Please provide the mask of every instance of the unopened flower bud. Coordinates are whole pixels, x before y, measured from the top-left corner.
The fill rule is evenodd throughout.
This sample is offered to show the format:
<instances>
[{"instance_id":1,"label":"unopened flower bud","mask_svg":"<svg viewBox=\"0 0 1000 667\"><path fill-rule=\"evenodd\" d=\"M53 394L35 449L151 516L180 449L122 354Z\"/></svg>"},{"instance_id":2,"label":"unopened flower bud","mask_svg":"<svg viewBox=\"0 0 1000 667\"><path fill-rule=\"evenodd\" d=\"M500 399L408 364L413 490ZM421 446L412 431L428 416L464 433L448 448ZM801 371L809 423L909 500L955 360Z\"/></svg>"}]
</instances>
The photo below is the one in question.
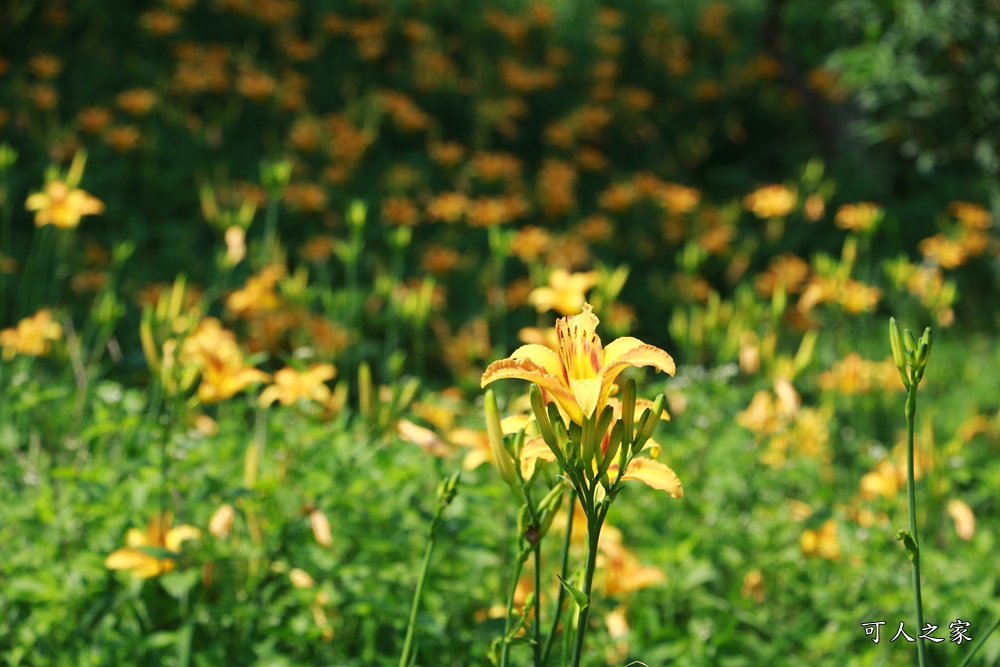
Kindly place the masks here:
<instances>
[{"instance_id":1,"label":"unopened flower bud","mask_svg":"<svg viewBox=\"0 0 1000 667\"><path fill-rule=\"evenodd\" d=\"M313 509L309 515L309 522L315 539L317 543L324 547L330 547L332 544L332 537L330 524L325 514L320 509Z\"/></svg>"},{"instance_id":2,"label":"unopened flower bud","mask_svg":"<svg viewBox=\"0 0 1000 667\"><path fill-rule=\"evenodd\" d=\"M299 568L293 568L288 573L289 578L293 586L300 589L309 589L315 587L315 580L305 571Z\"/></svg>"},{"instance_id":3,"label":"unopened flower bud","mask_svg":"<svg viewBox=\"0 0 1000 667\"><path fill-rule=\"evenodd\" d=\"M209 522L209 533L218 538L223 539L227 538L231 531L235 517L235 510L231 504L225 503L218 508L213 514Z\"/></svg>"},{"instance_id":4,"label":"unopened flower bud","mask_svg":"<svg viewBox=\"0 0 1000 667\"><path fill-rule=\"evenodd\" d=\"M485 397L485 413L488 438L495 465L504 481L520 496L520 491L517 473L514 468L514 462L504 443L504 439L498 407L492 390L487 390Z\"/></svg>"}]
</instances>

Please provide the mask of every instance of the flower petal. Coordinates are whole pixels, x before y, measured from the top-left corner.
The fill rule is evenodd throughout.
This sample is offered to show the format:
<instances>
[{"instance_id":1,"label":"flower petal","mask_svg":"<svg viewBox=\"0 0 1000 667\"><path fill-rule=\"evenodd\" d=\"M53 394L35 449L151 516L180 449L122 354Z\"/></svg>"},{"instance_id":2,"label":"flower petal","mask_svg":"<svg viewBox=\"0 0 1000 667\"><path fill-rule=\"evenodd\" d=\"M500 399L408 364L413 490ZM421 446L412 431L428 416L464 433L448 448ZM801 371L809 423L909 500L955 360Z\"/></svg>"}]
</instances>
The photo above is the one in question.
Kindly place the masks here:
<instances>
[{"instance_id":1,"label":"flower petal","mask_svg":"<svg viewBox=\"0 0 1000 667\"><path fill-rule=\"evenodd\" d=\"M106 558L105 565L107 569L119 569L130 570L133 576L139 578L149 578L161 574L164 569L161 561L137 549L129 548L123 548L115 551Z\"/></svg>"},{"instance_id":2,"label":"flower petal","mask_svg":"<svg viewBox=\"0 0 1000 667\"><path fill-rule=\"evenodd\" d=\"M582 421L582 411L577 403L574 395L563 381L562 377L546 372L546 368L536 363L530 358L510 358L493 362L484 372L482 380L482 387L498 379L512 378L525 380L535 383L548 392L567 412L573 420L578 422ZM553 352L541 346L533 345L527 345L518 349L533 348L545 350L554 356Z\"/></svg>"},{"instance_id":3,"label":"flower petal","mask_svg":"<svg viewBox=\"0 0 1000 667\"><path fill-rule=\"evenodd\" d=\"M526 441L522 447L520 457L521 472L523 479L529 480L534 472L536 460L541 459L545 461L556 461L555 455L541 437L537 437L530 440Z\"/></svg>"},{"instance_id":4,"label":"flower petal","mask_svg":"<svg viewBox=\"0 0 1000 667\"><path fill-rule=\"evenodd\" d=\"M169 550L175 552L179 552L184 541L201 538L201 532L198 528L185 524L183 524L170 529L167 533L164 540L164 546Z\"/></svg>"},{"instance_id":5,"label":"flower petal","mask_svg":"<svg viewBox=\"0 0 1000 667\"><path fill-rule=\"evenodd\" d=\"M676 370L675 362L669 354L661 349L645 343L634 337L622 337L611 342L604 349L604 364L603 373L607 381L614 379L623 369L626 364L636 367L652 366L673 376Z\"/></svg>"},{"instance_id":6,"label":"flower petal","mask_svg":"<svg viewBox=\"0 0 1000 667\"><path fill-rule=\"evenodd\" d=\"M577 403L585 416L589 417L593 415L600 401L602 388L602 381L600 377L595 377L591 378L581 379L570 378L570 384Z\"/></svg>"},{"instance_id":7,"label":"flower petal","mask_svg":"<svg viewBox=\"0 0 1000 667\"><path fill-rule=\"evenodd\" d=\"M563 375L563 369L557 352L543 345L535 344L527 344L519 347L510 355L509 359L528 359L545 369L547 373L559 377Z\"/></svg>"},{"instance_id":8,"label":"flower petal","mask_svg":"<svg viewBox=\"0 0 1000 667\"><path fill-rule=\"evenodd\" d=\"M631 461L621 479L641 481L655 489L665 491L674 498L683 498L683 489L680 481L675 472L664 464L644 457L637 457ZM612 468L617 468L616 464L612 464Z\"/></svg>"},{"instance_id":9,"label":"flower petal","mask_svg":"<svg viewBox=\"0 0 1000 667\"><path fill-rule=\"evenodd\" d=\"M36 193L31 195L26 199L25 206L26 210L33 211L43 210L49 208L51 204L51 198L46 193Z\"/></svg>"}]
</instances>

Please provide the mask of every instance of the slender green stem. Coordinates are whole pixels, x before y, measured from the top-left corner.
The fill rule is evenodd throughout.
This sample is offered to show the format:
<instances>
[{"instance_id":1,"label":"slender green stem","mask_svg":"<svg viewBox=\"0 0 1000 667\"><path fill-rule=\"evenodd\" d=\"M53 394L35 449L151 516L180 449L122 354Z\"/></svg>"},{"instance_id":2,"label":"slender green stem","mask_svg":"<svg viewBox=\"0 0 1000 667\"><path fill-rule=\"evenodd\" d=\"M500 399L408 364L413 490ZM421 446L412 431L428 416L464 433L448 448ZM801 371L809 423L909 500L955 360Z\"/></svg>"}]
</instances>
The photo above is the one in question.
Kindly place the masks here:
<instances>
[{"instance_id":1,"label":"slender green stem","mask_svg":"<svg viewBox=\"0 0 1000 667\"><path fill-rule=\"evenodd\" d=\"M1000 618L998 618L990 629L983 635L981 635L975 647L968 654L959 667L965 667L970 663L972 659L982 647L991 634L1000 626Z\"/></svg>"},{"instance_id":2,"label":"slender green stem","mask_svg":"<svg viewBox=\"0 0 1000 667\"><path fill-rule=\"evenodd\" d=\"M924 625L920 579L920 562L919 541L917 532L914 473L914 423L915 419L917 382L912 382L909 389L905 411L907 423L907 483L909 522L910 531L913 541L917 548L911 558L913 587L918 627L923 632ZM918 635L918 660L920 667L925 667L926 660L924 639Z\"/></svg>"},{"instance_id":3,"label":"slender green stem","mask_svg":"<svg viewBox=\"0 0 1000 667\"><path fill-rule=\"evenodd\" d=\"M446 507L445 503L440 503L430 526L429 537L424 555L420 574L411 607L404 644L399 663L399 667L406 667L409 663L419 604L423 588L428 575L431 556L434 548L436 535L436 528Z\"/></svg>"},{"instance_id":4,"label":"slender green stem","mask_svg":"<svg viewBox=\"0 0 1000 667\"><path fill-rule=\"evenodd\" d=\"M506 349L506 332L504 327L500 326L505 317L507 307L506 303L505 282L505 262L506 258L503 251L503 242L501 230L498 225L488 228L488 240L490 251L493 276L492 276L495 300L493 304L494 308L494 322L497 327L498 343L502 349Z\"/></svg>"},{"instance_id":5,"label":"slender green stem","mask_svg":"<svg viewBox=\"0 0 1000 667\"><path fill-rule=\"evenodd\" d=\"M583 591L588 599L588 605L579 612L575 647L572 663L573 667L579 667L583 653L584 641L591 604L590 600L597 556L600 532L607 513L607 506L596 512L592 496L585 496L586 500L585 507L587 511L588 527L588 548Z\"/></svg>"},{"instance_id":6,"label":"slender green stem","mask_svg":"<svg viewBox=\"0 0 1000 667\"><path fill-rule=\"evenodd\" d=\"M523 540L519 540L518 551L518 557L516 561L507 601L504 634L502 641L502 645L500 663L499 667L507 667L507 663L510 645L508 638L511 628L510 629L515 594L518 581L524 564L524 559Z\"/></svg>"},{"instance_id":7,"label":"slender green stem","mask_svg":"<svg viewBox=\"0 0 1000 667\"><path fill-rule=\"evenodd\" d=\"M265 216L265 234L258 259L261 269L274 261L273 255L277 231L277 224L279 209L279 197L273 196L269 196Z\"/></svg>"},{"instance_id":8,"label":"slender green stem","mask_svg":"<svg viewBox=\"0 0 1000 667\"><path fill-rule=\"evenodd\" d=\"M569 554L570 549L576 497L575 491L569 493L568 513L563 545L560 575L564 580L568 577ZM550 631L546 637L541 659L541 665L547 664L551 649L553 640L556 633L561 616L566 593L564 587L560 586L554 610Z\"/></svg>"},{"instance_id":9,"label":"slender green stem","mask_svg":"<svg viewBox=\"0 0 1000 667\"><path fill-rule=\"evenodd\" d=\"M4 261L13 260L12 239L12 205L10 201L10 178L6 169L0 171L2 179L2 191L0 191L0 237L0 257ZM7 308L7 283L9 279L4 271L0 268L0 322L6 322Z\"/></svg>"},{"instance_id":10,"label":"slender green stem","mask_svg":"<svg viewBox=\"0 0 1000 667\"><path fill-rule=\"evenodd\" d=\"M541 542L539 541L532 546L532 550L534 563L534 596L533 600L534 612L534 628L533 657L535 667L541 667L541 652L542 648L540 631L541 625L540 609L541 587Z\"/></svg>"}]
</instances>

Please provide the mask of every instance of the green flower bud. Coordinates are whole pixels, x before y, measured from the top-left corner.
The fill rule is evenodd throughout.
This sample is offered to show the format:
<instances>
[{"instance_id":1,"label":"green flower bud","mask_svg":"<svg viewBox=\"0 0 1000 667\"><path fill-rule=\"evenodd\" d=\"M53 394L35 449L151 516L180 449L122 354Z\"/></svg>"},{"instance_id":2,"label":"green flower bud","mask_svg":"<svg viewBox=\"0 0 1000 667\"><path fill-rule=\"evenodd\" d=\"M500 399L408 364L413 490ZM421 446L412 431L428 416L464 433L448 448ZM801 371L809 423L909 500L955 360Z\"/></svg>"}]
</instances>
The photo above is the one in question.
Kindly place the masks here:
<instances>
[{"instance_id":1,"label":"green flower bud","mask_svg":"<svg viewBox=\"0 0 1000 667\"><path fill-rule=\"evenodd\" d=\"M457 493L457 485L461 476L461 470L447 477L441 481L437 489L437 496L440 502L445 505L450 505Z\"/></svg>"},{"instance_id":2,"label":"green flower bud","mask_svg":"<svg viewBox=\"0 0 1000 667\"><path fill-rule=\"evenodd\" d=\"M634 452L641 451L642 446L652 437L659 422L665 405L665 396L661 394L657 396L651 409L650 419L644 425L639 434Z\"/></svg>"},{"instance_id":3,"label":"green flower bud","mask_svg":"<svg viewBox=\"0 0 1000 667\"><path fill-rule=\"evenodd\" d=\"M906 355L904 351L902 336L899 325L894 318L890 318L889 327L889 336L894 362L900 374L901 379L906 389L909 390L910 382L907 376L906 367Z\"/></svg>"},{"instance_id":4,"label":"green flower bud","mask_svg":"<svg viewBox=\"0 0 1000 667\"><path fill-rule=\"evenodd\" d=\"M540 526L538 526L540 537L544 537L549 530L558 511L561 506L564 492L566 487L563 483L557 483L546 495L539 504L540 520Z\"/></svg>"},{"instance_id":5,"label":"green flower bud","mask_svg":"<svg viewBox=\"0 0 1000 667\"><path fill-rule=\"evenodd\" d=\"M355 228L360 228L364 226L367 214L367 207L365 203L359 200L353 200L350 205L347 212L347 219L349 224Z\"/></svg>"},{"instance_id":6,"label":"green flower bud","mask_svg":"<svg viewBox=\"0 0 1000 667\"><path fill-rule=\"evenodd\" d=\"M549 447L553 448L557 446L556 437L546 409L544 403L540 389L536 384L532 384L529 392L532 409L540 435Z\"/></svg>"},{"instance_id":7,"label":"green flower bud","mask_svg":"<svg viewBox=\"0 0 1000 667\"><path fill-rule=\"evenodd\" d=\"M625 383L621 401L622 409L623 437L628 439L630 443L633 435L635 407L636 403L636 384L634 378L629 378Z\"/></svg>"},{"instance_id":8,"label":"green flower bud","mask_svg":"<svg viewBox=\"0 0 1000 667\"><path fill-rule=\"evenodd\" d=\"M643 412L636 426L636 431L631 441L631 451L636 453L640 451L644 442L641 438L641 434L647 429L649 423L652 419L652 412L651 408L646 408Z\"/></svg>"},{"instance_id":9,"label":"green flower bud","mask_svg":"<svg viewBox=\"0 0 1000 667\"><path fill-rule=\"evenodd\" d=\"M517 526L519 535L526 537L530 530L537 530L531 519L531 515L527 504L523 504L520 508L517 515Z\"/></svg>"},{"instance_id":10,"label":"green flower bud","mask_svg":"<svg viewBox=\"0 0 1000 667\"><path fill-rule=\"evenodd\" d=\"M504 436L502 430L499 410L492 390L487 390L485 397L485 415L489 442L495 465L503 480L514 490L516 495L523 496L520 490L519 477L514 467L514 461L504 443Z\"/></svg>"},{"instance_id":11,"label":"green flower bud","mask_svg":"<svg viewBox=\"0 0 1000 667\"><path fill-rule=\"evenodd\" d=\"M614 426L611 431L606 451L604 453L599 465L597 477L604 476L612 463L617 457L625 435L625 430L623 421L619 420Z\"/></svg>"},{"instance_id":12,"label":"green flower bud","mask_svg":"<svg viewBox=\"0 0 1000 667\"><path fill-rule=\"evenodd\" d=\"M367 421L371 420L373 413L372 379L370 367L366 362L362 362L359 367L358 372L359 402L359 411L363 418Z\"/></svg>"},{"instance_id":13,"label":"green flower bud","mask_svg":"<svg viewBox=\"0 0 1000 667\"><path fill-rule=\"evenodd\" d=\"M917 347L917 343L914 335L910 329L906 329L904 333L905 348L907 360L910 364L915 362L915 354Z\"/></svg>"},{"instance_id":14,"label":"green flower bud","mask_svg":"<svg viewBox=\"0 0 1000 667\"><path fill-rule=\"evenodd\" d=\"M933 341L931 328L927 326L923 335L919 341L916 356L917 365L922 368L925 367L928 360Z\"/></svg>"}]
</instances>

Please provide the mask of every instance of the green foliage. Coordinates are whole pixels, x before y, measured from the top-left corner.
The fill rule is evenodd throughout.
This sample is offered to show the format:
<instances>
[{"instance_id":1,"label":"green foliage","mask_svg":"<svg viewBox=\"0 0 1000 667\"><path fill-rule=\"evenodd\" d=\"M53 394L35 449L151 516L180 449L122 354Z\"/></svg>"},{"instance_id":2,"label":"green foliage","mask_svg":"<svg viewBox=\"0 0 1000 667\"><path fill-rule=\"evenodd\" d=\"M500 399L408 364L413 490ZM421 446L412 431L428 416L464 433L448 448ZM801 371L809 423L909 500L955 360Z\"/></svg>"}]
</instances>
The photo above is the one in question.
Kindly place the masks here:
<instances>
[{"instance_id":1,"label":"green foliage","mask_svg":"<svg viewBox=\"0 0 1000 667\"><path fill-rule=\"evenodd\" d=\"M890 638L900 620L914 636L908 573L894 535L905 522L899 366L927 361L919 343L890 357L884 335L886 315L934 331L934 357L921 384L916 446L925 619L940 626L965 618L977 641L999 614L997 490L1000 486L996 274L998 12L996 2L628 2L420 2L166 1L141 7L81 0L73 3L6 2L0 9L0 661L10 665L380 665L398 661L410 626L413 664L469 666L505 654L509 664L528 664L539 628L554 628L549 665L560 664L573 621L552 611L589 605L587 665L913 665L913 650L902 642L873 644L859 624L884 619ZM524 342L541 343L556 316L578 313L588 299L602 319L601 337L632 335L671 352L679 366L676 378L638 374L621 390L632 399L664 394L669 424L631 412L625 420L641 429L633 446L612 429L608 446L658 455L683 480L684 499L630 484L610 513L591 597L577 587L585 546L569 540L569 566L558 568L566 524L557 465L539 460L529 480L516 459L487 462L530 447L529 428L505 439L500 420L536 409L545 441L581 435L540 392L525 398L499 383L482 403L482 370ZM930 664L959 664L969 645L928 645ZM534 560L510 548L530 534L547 576L534 584ZM971 664L997 664L1000 638L992 636ZM520 527L509 489L527 495ZM589 424L588 447L596 452L600 427ZM596 471L598 481L617 460L608 454Z\"/></svg>"}]
</instances>

